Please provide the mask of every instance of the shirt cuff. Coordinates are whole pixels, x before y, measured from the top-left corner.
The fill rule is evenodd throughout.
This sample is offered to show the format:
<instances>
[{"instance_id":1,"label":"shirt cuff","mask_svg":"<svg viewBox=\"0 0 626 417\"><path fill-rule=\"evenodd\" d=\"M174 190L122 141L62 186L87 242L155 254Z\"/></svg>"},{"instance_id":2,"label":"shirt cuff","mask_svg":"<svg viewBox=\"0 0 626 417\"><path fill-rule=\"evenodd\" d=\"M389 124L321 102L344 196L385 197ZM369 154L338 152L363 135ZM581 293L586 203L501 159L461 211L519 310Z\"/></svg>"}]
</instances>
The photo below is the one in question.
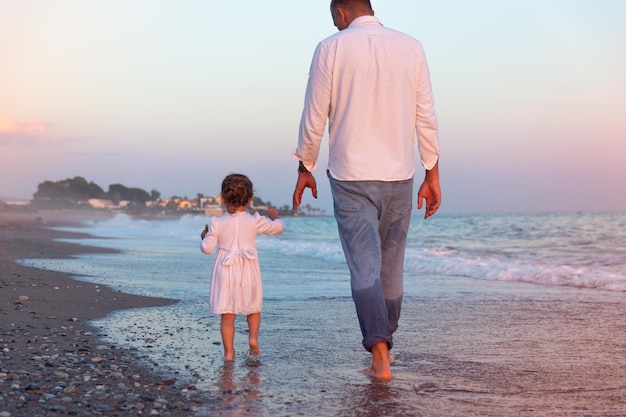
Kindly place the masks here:
<instances>
[{"instance_id":1,"label":"shirt cuff","mask_svg":"<svg viewBox=\"0 0 626 417\"><path fill-rule=\"evenodd\" d=\"M302 162L305 168L310 172L314 172L317 168L317 162L311 163L313 164L308 163L302 159L302 158L298 153L297 151L292 154L293 158L294 158Z\"/></svg>"}]
</instances>

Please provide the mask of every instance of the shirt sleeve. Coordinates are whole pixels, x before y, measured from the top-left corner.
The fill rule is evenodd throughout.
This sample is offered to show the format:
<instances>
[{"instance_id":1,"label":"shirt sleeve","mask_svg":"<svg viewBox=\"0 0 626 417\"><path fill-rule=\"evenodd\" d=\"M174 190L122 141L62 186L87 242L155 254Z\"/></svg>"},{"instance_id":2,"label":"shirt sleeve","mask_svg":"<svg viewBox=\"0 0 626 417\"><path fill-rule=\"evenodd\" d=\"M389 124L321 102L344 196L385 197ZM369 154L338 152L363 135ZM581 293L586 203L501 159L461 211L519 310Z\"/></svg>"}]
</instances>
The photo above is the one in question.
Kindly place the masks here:
<instances>
[{"instance_id":1,"label":"shirt sleeve","mask_svg":"<svg viewBox=\"0 0 626 417\"><path fill-rule=\"evenodd\" d=\"M301 118L299 131L298 146L293 156L304 163L305 168L311 172L317 170L317 160L330 108L332 66L329 59L327 47L320 43L316 48L310 68L309 77L306 90L304 107Z\"/></svg>"},{"instance_id":2,"label":"shirt sleeve","mask_svg":"<svg viewBox=\"0 0 626 417\"><path fill-rule=\"evenodd\" d=\"M257 228L257 232L261 234L275 235L279 235L283 232L285 227L283 221L280 219L271 220L268 217L262 216L258 213L255 213L255 217Z\"/></svg>"},{"instance_id":3,"label":"shirt sleeve","mask_svg":"<svg viewBox=\"0 0 626 417\"><path fill-rule=\"evenodd\" d=\"M418 141L418 150L421 158L421 162L425 169L430 170L436 164L440 152L439 143L438 124L435 107L430 75L426 58L423 48L420 43L419 52L421 55L418 79L416 102L416 129Z\"/></svg>"},{"instance_id":4,"label":"shirt sleeve","mask_svg":"<svg viewBox=\"0 0 626 417\"><path fill-rule=\"evenodd\" d=\"M200 248L202 253L208 254L212 254L216 246L217 242L217 222L215 217L212 217L209 229L209 232L205 236L201 243Z\"/></svg>"}]
</instances>

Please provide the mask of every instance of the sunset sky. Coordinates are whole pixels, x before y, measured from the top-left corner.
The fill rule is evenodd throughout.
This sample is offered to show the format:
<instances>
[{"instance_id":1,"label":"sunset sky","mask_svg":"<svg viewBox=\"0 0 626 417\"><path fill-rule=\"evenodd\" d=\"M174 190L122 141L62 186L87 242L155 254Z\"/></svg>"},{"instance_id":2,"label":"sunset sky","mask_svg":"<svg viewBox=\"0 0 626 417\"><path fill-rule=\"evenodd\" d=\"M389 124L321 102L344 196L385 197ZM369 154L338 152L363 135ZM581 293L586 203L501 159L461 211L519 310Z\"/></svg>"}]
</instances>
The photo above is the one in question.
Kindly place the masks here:
<instances>
[{"instance_id":1,"label":"sunset sky","mask_svg":"<svg viewBox=\"0 0 626 417\"><path fill-rule=\"evenodd\" d=\"M221 179L230 172L244 172L253 180L258 196L277 205L290 204L298 166L293 157L310 61L317 42L335 32L327 0L227 0L0 0L0 197L31 198L40 182L82 176L106 189L114 183L161 192L162 197L218 194ZM428 57L439 120L442 152L440 165L444 213L597 210L626 210L626 1L620 0L455 0L371 0L377 16L386 25L421 39ZM331 211L331 197L324 171L327 146L322 146L318 201L306 194L304 202ZM424 175L420 166L416 180Z\"/></svg>"}]
</instances>

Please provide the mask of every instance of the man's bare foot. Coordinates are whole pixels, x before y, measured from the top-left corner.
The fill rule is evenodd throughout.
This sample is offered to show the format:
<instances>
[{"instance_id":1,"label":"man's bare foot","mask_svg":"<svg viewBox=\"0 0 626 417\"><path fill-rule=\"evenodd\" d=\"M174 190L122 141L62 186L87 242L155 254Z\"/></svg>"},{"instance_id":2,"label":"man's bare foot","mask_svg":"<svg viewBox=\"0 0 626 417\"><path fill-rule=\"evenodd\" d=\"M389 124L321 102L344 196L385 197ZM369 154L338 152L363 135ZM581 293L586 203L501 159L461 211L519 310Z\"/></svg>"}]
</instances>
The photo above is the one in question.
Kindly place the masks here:
<instances>
[{"instance_id":1,"label":"man's bare foot","mask_svg":"<svg viewBox=\"0 0 626 417\"><path fill-rule=\"evenodd\" d=\"M359 372L368 376L371 378L381 381L391 381L391 371L385 372L380 372L376 370L375 370L373 366L370 366L369 368L359 371Z\"/></svg>"},{"instance_id":2,"label":"man's bare foot","mask_svg":"<svg viewBox=\"0 0 626 417\"><path fill-rule=\"evenodd\" d=\"M388 347L386 342L380 342L372 346L372 364L368 369L361 371L363 373L373 378L380 380L387 381L392 379L390 360L393 356L389 352Z\"/></svg>"},{"instance_id":3,"label":"man's bare foot","mask_svg":"<svg viewBox=\"0 0 626 417\"><path fill-rule=\"evenodd\" d=\"M258 344L259 343L255 340L249 340L249 354L255 356L259 356L261 352L260 351Z\"/></svg>"}]
</instances>

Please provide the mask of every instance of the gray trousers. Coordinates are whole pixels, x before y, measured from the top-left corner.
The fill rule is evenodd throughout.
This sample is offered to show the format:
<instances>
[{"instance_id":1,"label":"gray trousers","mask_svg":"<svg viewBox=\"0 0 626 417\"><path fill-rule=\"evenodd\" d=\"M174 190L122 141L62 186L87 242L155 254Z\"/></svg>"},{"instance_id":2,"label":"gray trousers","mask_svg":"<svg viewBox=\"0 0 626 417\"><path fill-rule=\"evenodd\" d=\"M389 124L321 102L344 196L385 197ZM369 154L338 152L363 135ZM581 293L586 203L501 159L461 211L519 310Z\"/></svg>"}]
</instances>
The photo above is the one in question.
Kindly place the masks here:
<instances>
[{"instance_id":1,"label":"gray trousers","mask_svg":"<svg viewBox=\"0 0 626 417\"><path fill-rule=\"evenodd\" d=\"M379 181L337 181L328 174L334 203L334 212L345 257L350 271L352 294L363 338L363 345L368 352L375 343L386 341L390 350L393 345L392 337L398 326L401 308L403 289L403 269L405 248L412 208L413 179L389 182Z\"/></svg>"}]
</instances>

